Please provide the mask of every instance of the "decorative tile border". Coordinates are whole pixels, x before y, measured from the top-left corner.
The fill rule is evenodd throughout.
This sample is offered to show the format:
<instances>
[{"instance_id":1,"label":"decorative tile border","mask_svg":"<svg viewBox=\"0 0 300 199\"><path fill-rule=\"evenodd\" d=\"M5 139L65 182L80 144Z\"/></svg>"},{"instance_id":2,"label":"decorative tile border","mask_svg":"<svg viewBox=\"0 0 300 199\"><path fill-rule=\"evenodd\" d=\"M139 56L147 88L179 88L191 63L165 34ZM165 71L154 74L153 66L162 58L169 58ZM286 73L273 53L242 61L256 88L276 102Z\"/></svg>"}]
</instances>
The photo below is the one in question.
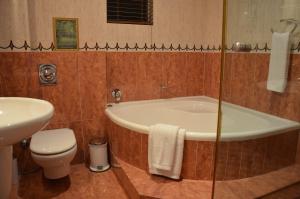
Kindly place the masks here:
<instances>
[{"instance_id":1,"label":"decorative tile border","mask_svg":"<svg viewBox=\"0 0 300 199\"><path fill-rule=\"evenodd\" d=\"M127 42L124 46L120 46L118 42L114 45L110 45L107 43L103 46L99 45L97 41L94 46L90 46L86 41L84 45L85 46L79 47L79 50L83 50L88 51L86 50L107 51L111 50L122 51L201 51L219 51L221 50L221 46L216 47L213 45L212 47L208 45L209 46L205 47L202 45L200 47L196 47L194 44L192 48L187 45L186 44L184 48L179 44L177 47L172 44L171 44L167 48L164 43L160 46L159 47L156 43L150 45L146 43L142 46L139 46L136 42L134 46L130 46ZM21 46L17 46L12 42L14 41L10 41L10 43L6 46L0 46L0 49L6 50L7 49L13 50L16 49L21 50L44 51L53 51L55 48L53 41L49 47L44 47L42 43L40 41L38 46L36 47L30 46L27 41L24 41L24 44Z\"/></svg>"},{"instance_id":2,"label":"decorative tile border","mask_svg":"<svg viewBox=\"0 0 300 199\"><path fill-rule=\"evenodd\" d=\"M89 46L87 42L85 42L84 46L80 47L79 46L79 50L88 51L88 50L105 51L114 50L119 51L189 51L193 52L212 51L221 51L221 47L220 44L217 48L214 44L212 47L209 45L205 47L201 44L199 48L195 44L191 47L187 44L183 47L179 44L177 47L172 44L170 46L166 46L163 43L160 47L156 43L150 45L146 43L142 46L139 46L136 42L134 46L130 46L127 42L124 46L120 46L118 42L114 45L110 45L106 42L104 46L99 45L97 41L94 46ZM12 51L15 49L21 50L42 51L53 51L55 48L53 41L49 47L44 47L40 41L37 47L30 46L26 40L22 46L16 46L11 39L11 42L6 46L0 46L0 49L5 50L9 49ZM269 48L267 42L262 48L257 44L253 47L251 51L256 52L268 52L272 49ZM300 41L296 47L292 46L291 50L294 52L300 52ZM233 44L229 49L226 45L225 49L228 51L233 51Z\"/></svg>"}]
</instances>

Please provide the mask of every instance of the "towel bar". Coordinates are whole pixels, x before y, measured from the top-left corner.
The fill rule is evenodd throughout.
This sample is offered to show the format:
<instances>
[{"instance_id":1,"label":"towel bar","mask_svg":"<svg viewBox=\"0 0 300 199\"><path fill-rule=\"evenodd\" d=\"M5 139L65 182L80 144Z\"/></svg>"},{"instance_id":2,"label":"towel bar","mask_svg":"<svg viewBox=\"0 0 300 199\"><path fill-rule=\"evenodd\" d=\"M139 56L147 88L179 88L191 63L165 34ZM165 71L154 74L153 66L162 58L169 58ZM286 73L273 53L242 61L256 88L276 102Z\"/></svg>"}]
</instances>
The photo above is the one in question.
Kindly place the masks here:
<instances>
[{"instance_id":1,"label":"towel bar","mask_svg":"<svg viewBox=\"0 0 300 199\"><path fill-rule=\"evenodd\" d=\"M299 23L300 25L300 21L296 20L292 18L290 19L281 19L280 22L287 22L289 24L293 24L294 26L292 30L290 32L291 34L297 29L298 25ZM271 28L271 32L274 33L275 32L273 28Z\"/></svg>"}]
</instances>

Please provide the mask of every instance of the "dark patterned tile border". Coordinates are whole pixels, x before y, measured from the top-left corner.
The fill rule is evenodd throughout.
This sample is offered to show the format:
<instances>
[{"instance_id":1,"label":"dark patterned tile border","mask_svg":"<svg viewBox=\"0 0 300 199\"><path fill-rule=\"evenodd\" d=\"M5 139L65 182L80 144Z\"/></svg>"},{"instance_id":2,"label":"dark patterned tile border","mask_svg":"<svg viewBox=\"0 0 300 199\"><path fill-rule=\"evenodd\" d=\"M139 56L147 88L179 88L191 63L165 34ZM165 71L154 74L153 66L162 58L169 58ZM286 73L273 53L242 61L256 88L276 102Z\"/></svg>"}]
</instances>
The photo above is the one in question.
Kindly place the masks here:
<instances>
[{"instance_id":1,"label":"dark patterned tile border","mask_svg":"<svg viewBox=\"0 0 300 199\"><path fill-rule=\"evenodd\" d=\"M118 42L114 45L110 45L107 43L103 46L99 45L97 41L94 46L90 46L86 41L83 47L79 47L79 50L88 51L88 50L105 51L114 50L119 51L189 51L193 52L212 51L221 51L222 48L220 44L217 48L214 44L213 46L207 45L206 47L201 44L199 48L194 44L191 48L187 43L184 47L180 44L177 46L170 44L170 47L163 44L159 47L156 43L150 45L146 43L142 46L139 46L136 42L134 46L130 46L127 42L123 47ZM30 46L27 41L24 41L24 45L20 46L15 45L12 39L7 46L0 46L0 49L5 50L10 49L11 51L15 49L21 50L42 51L53 51L55 48L53 41L49 47L44 47L40 41L37 47ZM253 47L251 51L256 52L269 52L271 49L266 42L262 48L257 44ZM292 46L291 50L294 52L300 52L300 41L297 46ZM225 50L229 51L233 51L233 44L231 47L225 46Z\"/></svg>"}]
</instances>

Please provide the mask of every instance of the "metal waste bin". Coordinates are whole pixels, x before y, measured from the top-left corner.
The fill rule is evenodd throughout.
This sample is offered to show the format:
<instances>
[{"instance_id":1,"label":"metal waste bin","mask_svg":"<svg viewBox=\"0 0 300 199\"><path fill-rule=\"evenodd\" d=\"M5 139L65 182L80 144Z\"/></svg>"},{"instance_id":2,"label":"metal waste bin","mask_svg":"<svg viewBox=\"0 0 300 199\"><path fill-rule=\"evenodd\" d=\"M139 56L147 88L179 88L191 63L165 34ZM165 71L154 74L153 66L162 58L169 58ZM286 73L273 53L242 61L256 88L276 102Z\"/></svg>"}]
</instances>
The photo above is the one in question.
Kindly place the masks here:
<instances>
[{"instance_id":1,"label":"metal waste bin","mask_svg":"<svg viewBox=\"0 0 300 199\"><path fill-rule=\"evenodd\" d=\"M103 137L95 138L91 139L89 143L90 159L90 170L96 172L101 172L106 170L110 168L110 166L108 162L107 147L107 142L105 138Z\"/></svg>"}]
</instances>

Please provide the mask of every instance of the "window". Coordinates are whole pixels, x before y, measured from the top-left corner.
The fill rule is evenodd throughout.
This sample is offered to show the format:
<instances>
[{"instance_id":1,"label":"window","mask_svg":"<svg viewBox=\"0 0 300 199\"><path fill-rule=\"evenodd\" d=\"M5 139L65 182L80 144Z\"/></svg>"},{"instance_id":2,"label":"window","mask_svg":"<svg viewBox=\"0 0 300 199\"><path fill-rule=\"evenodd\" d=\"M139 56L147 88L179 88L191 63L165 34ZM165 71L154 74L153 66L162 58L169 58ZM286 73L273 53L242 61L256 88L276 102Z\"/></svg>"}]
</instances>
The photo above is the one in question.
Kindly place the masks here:
<instances>
[{"instance_id":1,"label":"window","mask_svg":"<svg viewBox=\"0 0 300 199\"><path fill-rule=\"evenodd\" d=\"M153 0L107 0L107 22L110 23L120 23L133 24L152 25L153 23Z\"/></svg>"}]
</instances>

